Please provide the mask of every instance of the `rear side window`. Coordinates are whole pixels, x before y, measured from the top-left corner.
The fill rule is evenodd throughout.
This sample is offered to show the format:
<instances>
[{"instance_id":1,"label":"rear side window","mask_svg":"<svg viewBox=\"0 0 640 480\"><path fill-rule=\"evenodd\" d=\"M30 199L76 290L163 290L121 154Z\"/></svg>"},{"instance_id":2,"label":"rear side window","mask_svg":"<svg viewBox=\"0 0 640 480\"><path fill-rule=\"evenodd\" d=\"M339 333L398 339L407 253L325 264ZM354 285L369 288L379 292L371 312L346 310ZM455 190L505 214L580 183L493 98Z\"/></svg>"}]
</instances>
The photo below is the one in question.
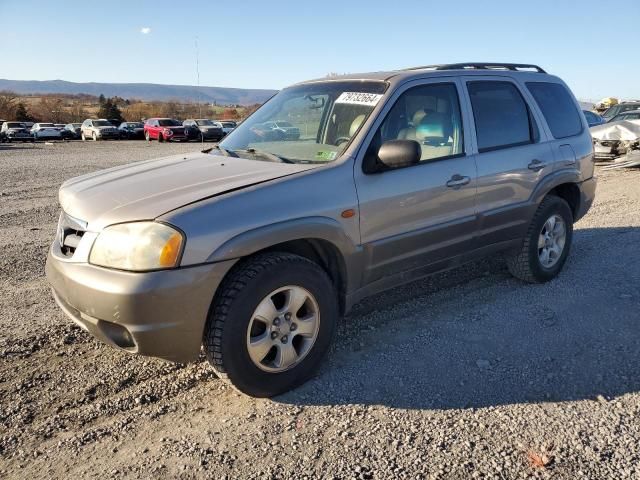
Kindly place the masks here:
<instances>
[{"instance_id":1,"label":"rear side window","mask_svg":"<svg viewBox=\"0 0 640 480\"><path fill-rule=\"evenodd\" d=\"M567 90L562 84L543 82L526 82L527 87L531 93L543 114L554 138L559 139L573 136L581 133L583 127L582 122L577 109L571 96Z\"/></svg>"},{"instance_id":2,"label":"rear side window","mask_svg":"<svg viewBox=\"0 0 640 480\"><path fill-rule=\"evenodd\" d=\"M510 82L492 81L474 81L467 84L473 111L479 152L483 152L515 146L533 143L536 137L535 128L526 103L516 86Z\"/></svg>"}]
</instances>

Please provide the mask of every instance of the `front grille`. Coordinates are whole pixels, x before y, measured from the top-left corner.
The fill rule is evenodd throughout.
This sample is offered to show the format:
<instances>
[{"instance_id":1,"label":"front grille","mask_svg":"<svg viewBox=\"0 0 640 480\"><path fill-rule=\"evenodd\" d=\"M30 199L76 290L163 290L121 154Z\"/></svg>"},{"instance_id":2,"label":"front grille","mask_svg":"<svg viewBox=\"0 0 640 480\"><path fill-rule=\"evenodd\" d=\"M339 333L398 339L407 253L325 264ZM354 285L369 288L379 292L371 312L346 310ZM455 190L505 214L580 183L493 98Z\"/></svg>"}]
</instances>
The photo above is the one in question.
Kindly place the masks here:
<instances>
[{"instance_id":1,"label":"front grille","mask_svg":"<svg viewBox=\"0 0 640 480\"><path fill-rule=\"evenodd\" d=\"M58 223L57 238L62 254L67 257L72 257L76 250L82 237L86 231L87 226L86 222L75 218L63 212L62 212Z\"/></svg>"}]
</instances>

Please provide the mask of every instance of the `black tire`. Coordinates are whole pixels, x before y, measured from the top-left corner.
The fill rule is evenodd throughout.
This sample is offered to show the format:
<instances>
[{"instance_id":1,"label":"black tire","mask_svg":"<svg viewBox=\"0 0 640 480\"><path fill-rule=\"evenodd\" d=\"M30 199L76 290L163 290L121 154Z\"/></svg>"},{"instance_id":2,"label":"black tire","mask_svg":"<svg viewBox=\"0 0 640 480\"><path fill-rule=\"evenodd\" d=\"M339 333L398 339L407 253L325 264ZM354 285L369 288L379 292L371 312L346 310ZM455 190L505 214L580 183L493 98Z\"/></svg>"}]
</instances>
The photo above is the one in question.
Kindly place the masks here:
<instances>
[{"instance_id":1,"label":"black tire","mask_svg":"<svg viewBox=\"0 0 640 480\"><path fill-rule=\"evenodd\" d=\"M507 257L507 265L510 272L514 277L530 283L544 283L556 277L562 269L570 251L573 231L573 215L571 209L565 200L554 195L547 195L538 207L530 224L524 241L520 249L516 254ZM562 253L554 265L548 268L543 265L539 258L538 239L546 221L555 214L559 215L564 222L566 229L566 237Z\"/></svg>"},{"instance_id":2,"label":"black tire","mask_svg":"<svg viewBox=\"0 0 640 480\"><path fill-rule=\"evenodd\" d=\"M158 133L158 137L157 139L159 143L163 143L164 142L164 138L162 133Z\"/></svg>"},{"instance_id":3,"label":"black tire","mask_svg":"<svg viewBox=\"0 0 640 480\"><path fill-rule=\"evenodd\" d=\"M252 257L237 265L225 278L215 299L205 329L204 342L207 358L218 376L243 393L256 397L269 397L283 393L301 384L311 377L319 366L331 342L339 314L335 289L327 273L315 263L303 257L286 253L267 253ZM257 305L272 292L286 285L301 286L314 296L319 308L320 316L319 330L314 344L300 362L287 370L275 373L262 370L250 359L247 346L247 329Z\"/></svg>"}]
</instances>

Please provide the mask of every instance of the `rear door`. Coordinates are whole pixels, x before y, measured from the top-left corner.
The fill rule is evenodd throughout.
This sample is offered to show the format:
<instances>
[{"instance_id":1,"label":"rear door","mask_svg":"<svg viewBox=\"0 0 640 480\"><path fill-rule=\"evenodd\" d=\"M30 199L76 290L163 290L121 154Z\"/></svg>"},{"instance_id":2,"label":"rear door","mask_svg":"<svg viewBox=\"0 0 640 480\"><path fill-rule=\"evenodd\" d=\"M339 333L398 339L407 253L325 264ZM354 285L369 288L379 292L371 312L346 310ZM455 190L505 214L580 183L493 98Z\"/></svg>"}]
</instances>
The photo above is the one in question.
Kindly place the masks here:
<instances>
[{"instance_id":1,"label":"rear door","mask_svg":"<svg viewBox=\"0 0 640 480\"><path fill-rule=\"evenodd\" d=\"M530 197L541 179L554 170L554 154L548 143L545 132L540 129L536 111L530 105L530 98L516 82L505 76L472 76L464 77L467 95L466 100L472 113L474 137L473 150L478 170L477 187L478 231L475 247L480 248L508 242L524 236L530 219L531 210Z\"/></svg>"},{"instance_id":2,"label":"rear door","mask_svg":"<svg viewBox=\"0 0 640 480\"><path fill-rule=\"evenodd\" d=\"M587 127L580 113L579 106L565 85L561 83L546 81L530 81L525 84L546 122L545 126L549 139L549 143L555 154L555 170L566 169L577 169L586 171L591 169L593 146L591 137L586 132Z\"/></svg>"},{"instance_id":3,"label":"rear door","mask_svg":"<svg viewBox=\"0 0 640 480\"><path fill-rule=\"evenodd\" d=\"M476 169L474 156L468 154L469 145L466 140L467 124L460 105L460 83L451 76L438 79L415 81L399 88L390 100L365 140L366 151L362 156L361 163L356 162L354 173L360 207L361 240L366 255L364 277L365 284L377 281L386 276L406 272L429 265L440 264L463 253L471 246L476 224L475 205ZM409 167L370 173L373 165L380 165L377 155L379 147L386 141L398 139L417 141L421 145L422 157L421 163Z\"/></svg>"}]
</instances>

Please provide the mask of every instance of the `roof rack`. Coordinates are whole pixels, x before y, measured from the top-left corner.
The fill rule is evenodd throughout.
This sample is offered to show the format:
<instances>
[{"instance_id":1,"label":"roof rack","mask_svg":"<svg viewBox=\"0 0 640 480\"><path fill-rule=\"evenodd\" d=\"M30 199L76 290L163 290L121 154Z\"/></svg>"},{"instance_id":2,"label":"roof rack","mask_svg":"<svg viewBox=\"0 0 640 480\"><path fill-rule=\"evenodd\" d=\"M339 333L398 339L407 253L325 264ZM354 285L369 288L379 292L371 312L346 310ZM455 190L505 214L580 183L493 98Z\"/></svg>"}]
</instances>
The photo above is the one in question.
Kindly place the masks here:
<instances>
[{"instance_id":1,"label":"roof rack","mask_svg":"<svg viewBox=\"0 0 640 480\"><path fill-rule=\"evenodd\" d=\"M430 65L406 68L405 70L420 70L424 69L439 70L453 70L468 69L491 70L508 70L512 71L529 70L534 70L540 73L548 73L543 69L537 65L529 64L521 64L496 62L494 63L462 63L448 64Z\"/></svg>"}]
</instances>

